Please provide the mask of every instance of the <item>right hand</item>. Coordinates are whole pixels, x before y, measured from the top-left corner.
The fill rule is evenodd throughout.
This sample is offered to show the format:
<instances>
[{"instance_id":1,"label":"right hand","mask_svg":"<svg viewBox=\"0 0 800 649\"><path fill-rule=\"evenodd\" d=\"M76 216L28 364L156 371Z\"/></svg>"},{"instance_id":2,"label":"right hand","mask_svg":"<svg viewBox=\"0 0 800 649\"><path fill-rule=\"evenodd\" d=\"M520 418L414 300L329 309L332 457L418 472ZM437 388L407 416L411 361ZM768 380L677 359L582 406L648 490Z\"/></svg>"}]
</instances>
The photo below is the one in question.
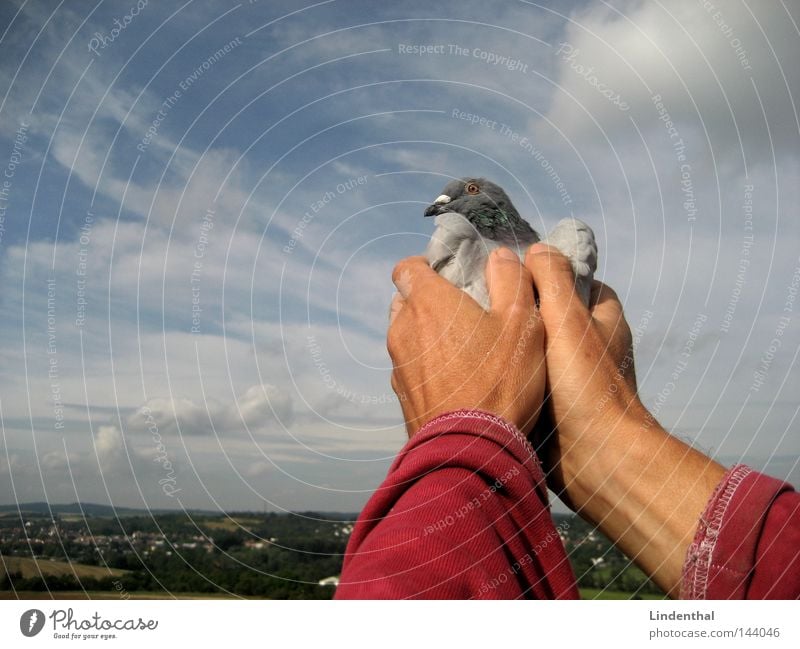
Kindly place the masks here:
<instances>
[{"instance_id":1,"label":"right hand","mask_svg":"<svg viewBox=\"0 0 800 649\"><path fill-rule=\"evenodd\" d=\"M547 388L545 409L534 430L534 441L542 442L538 450L548 472L548 485L574 510L601 530L667 593L679 596L683 566L701 514L726 471L720 464L665 432L638 399L633 364L631 332L623 316L622 306L612 290L596 281L588 309L576 294L571 264L564 256L546 245L534 244L527 253L525 265L530 270L539 295L539 309L544 326Z\"/></svg>"},{"instance_id":2,"label":"right hand","mask_svg":"<svg viewBox=\"0 0 800 649\"><path fill-rule=\"evenodd\" d=\"M635 418L640 422L652 418L638 399L634 369L631 331L623 315L622 306L613 290L595 280L589 308L585 306L575 290L575 278L569 260L553 247L541 243L530 246L524 263L531 272L538 294L541 317L544 323L547 376L547 417L542 418L534 431L534 442L545 447L538 449L548 471L551 487L573 507L583 499L577 494L575 480L597 465L592 458L614 456L615 447L625 444L620 424Z\"/></svg>"}]
</instances>

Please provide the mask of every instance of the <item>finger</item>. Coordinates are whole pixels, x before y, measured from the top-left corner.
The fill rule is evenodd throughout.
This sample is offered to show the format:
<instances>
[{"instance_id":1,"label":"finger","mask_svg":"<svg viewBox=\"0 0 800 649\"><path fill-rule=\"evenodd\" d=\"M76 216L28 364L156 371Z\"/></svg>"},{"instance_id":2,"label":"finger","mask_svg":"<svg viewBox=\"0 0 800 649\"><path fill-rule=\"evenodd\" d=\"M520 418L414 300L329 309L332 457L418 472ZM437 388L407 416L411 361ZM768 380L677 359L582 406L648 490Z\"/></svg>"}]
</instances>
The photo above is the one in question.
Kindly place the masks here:
<instances>
[{"instance_id":1,"label":"finger","mask_svg":"<svg viewBox=\"0 0 800 649\"><path fill-rule=\"evenodd\" d=\"M600 280L593 279L590 289L589 308L592 309L600 301L600 297L603 289L606 285L599 281Z\"/></svg>"},{"instance_id":2,"label":"finger","mask_svg":"<svg viewBox=\"0 0 800 649\"><path fill-rule=\"evenodd\" d=\"M394 293L390 306L390 310L389 319L390 326L394 323L395 319L404 305L405 301L399 293Z\"/></svg>"},{"instance_id":3,"label":"finger","mask_svg":"<svg viewBox=\"0 0 800 649\"><path fill-rule=\"evenodd\" d=\"M611 288L599 281L595 281L596 290L593 289L594 304L591 308L592 317L605 338L610 341L614 340L626 347L630 344L629 329L624 319L623 308L615 292Z\"/></svg>"},{"instance_id":4,"label":"finger","mask_svg":"<svg viewBox=\"0 0 800 649\"><path fill-rule=\"evenodd\" d=\"M601 282L596 281L595 302L591 310L595 324L609 345L614 348L612 352L616 357L632 357L632 337L630 328L625 319L622 305L619 300L615 291ZM631 366L631 373L633 364L631 359L625 363Z\"/></svg>"},{"instance_id":5,"label":"finger","mask_svg":"<svg viewBox=\"0 0 800 649\"><path fill-rule=\"evenodd\" d=\"M592 303L591 312L594 319L605 326L615 327L619 321L623 318L623 308L615 291L600 281L595 280L592 293Z\"/></svg>"},{"instance_id":6,"label":"finger","mask_svg":"<svg viewBox=\"0 0 800 649\"><path fill-rule=\"evenodd\" d=\"M491 312L499 314L503 317L507 317L517 311L527 312L534 307L533 281L529 270L522 265L518 256L508 248L502 247L495 250L489 255L486 268L486 278L491 306Z\"/></svg>"},{"instance_id":7,"label":"finger","mask_svg":"<svg viewBox=\"0 0 800 649\"><path fill-rule=\"evenodd\" d=\"M421 256L415 256L401 260L393 270L392 279L400 294L404 299L408 300L412 294L419 296L435 294L435 290L458 291L455 287L432 269L425 258Z\"/></svg>"},{"instance_id":8,"label":"finger","mask_svg":"<svg viewBox=\"0 0 800 649\"><path fill-rule=\"evenodd\" d=\"M398 356L403 350L408 328L407 323L404 327L403 318L398 318L399 311L392 316L393 321L388 328L386 340L387 350L392 361L393 365L397 366L398 362Z\"/></svg>"},{"instance_id":9,"label":"finger","mask_svg":"<svg viewBox=\"0 0 800 649\"><path fill-rule=\"evenodd\" d=\"M555 248L542 243L536 243L528 249L525 260L525 265L531 273L539 298L540 309L543 319L578 317L588 320L588 311L575 290L575 278L570 261Z\"/></svg>"}]
</instances>

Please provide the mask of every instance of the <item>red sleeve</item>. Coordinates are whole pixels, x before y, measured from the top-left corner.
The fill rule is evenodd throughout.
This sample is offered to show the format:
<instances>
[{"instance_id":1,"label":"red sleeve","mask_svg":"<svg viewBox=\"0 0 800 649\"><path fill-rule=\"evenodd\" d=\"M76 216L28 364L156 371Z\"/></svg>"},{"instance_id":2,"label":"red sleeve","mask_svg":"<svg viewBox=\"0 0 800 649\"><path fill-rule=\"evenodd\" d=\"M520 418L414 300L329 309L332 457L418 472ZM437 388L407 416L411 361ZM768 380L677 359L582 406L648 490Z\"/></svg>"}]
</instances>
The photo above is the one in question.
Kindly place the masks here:
<instances>
[{"instance_id":1,"label":"red sleeve","mask_svg":"<svg viewBox=\"0 0 800 649\"><path fill-rule=\"evenodd\" d=\"M789 484L756 472L739 464L728 471L712 496L700 520L694 541L689 549L684 567L681 596L688 599L800 599L800 495Z\"/></svg>"},{"instance_id":2,"label":"red sleeve","mask_svg":"<svg viewBox=\"0 0 800 649\"><path fill-rule=\"evenodd\" d=\"M477 411L457 411L430 421L410 440L392 464L387 477L363 509L347 548L336 599L420 598L479 599L538 598L578 598L578 593L574 576L549 511L545 479L532 447L516 428L494 415Z\"/></svg>"}]
</instances>

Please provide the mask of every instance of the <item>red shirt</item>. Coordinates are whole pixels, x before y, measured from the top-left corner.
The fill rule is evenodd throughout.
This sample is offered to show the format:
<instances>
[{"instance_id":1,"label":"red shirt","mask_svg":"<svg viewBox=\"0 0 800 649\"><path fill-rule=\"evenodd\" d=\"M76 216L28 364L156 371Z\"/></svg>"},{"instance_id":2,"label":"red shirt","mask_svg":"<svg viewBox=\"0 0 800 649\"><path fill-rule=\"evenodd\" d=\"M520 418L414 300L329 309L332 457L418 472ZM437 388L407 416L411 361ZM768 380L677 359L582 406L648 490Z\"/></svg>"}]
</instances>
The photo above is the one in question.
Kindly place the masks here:
<instances>
[{"instance_id":1,"label":"red shirt","mask_svg":"<svg viewBox=\"0 0 800 649\"><path fill-rule=\"evenodd\" d=\"M756 472L743 465L737 465L728 471L716 489L700 519L695 538L687 553L681 588L681 597L687 599L800 599L800 495L789 484Z\"/></svg>"},{"instance_id":2,"label":"red shirt","mask_svg":"<svg viewBox=\"0 0 800 649\"><path fill-rule=\"evenodd\" d=\"M478 411L460 411L438 417L419 430L395 459L386 478L362 511L347 548L336 599L433 598L461 599L578 598L576 580L551 517L543 472L531 445L515 427L497 416ZM682 595L697 598L758 597L800 597L800 496L784 483L737 466L725 478L713 496L687 557Z\"/></svg>"}]
</instances>

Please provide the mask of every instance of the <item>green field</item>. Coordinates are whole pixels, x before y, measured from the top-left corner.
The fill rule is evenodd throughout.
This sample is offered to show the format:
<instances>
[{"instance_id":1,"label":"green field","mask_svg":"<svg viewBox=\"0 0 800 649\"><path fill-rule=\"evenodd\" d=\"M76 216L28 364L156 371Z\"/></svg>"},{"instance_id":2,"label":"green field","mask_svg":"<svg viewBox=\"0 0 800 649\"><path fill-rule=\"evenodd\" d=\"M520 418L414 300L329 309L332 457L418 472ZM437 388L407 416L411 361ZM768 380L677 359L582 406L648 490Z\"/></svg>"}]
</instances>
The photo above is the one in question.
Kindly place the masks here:
<instances>
[{"instance_id":1,"label":"green field","mask_svg":"<svg viewBox=\"0 0 800 649\"><path fill-rule=\"evenodd\" d=\"M6 556L0 555L0 569L7 573L21 573L24 578L37 577L41 574L48 576L74 576L79 579L84 578L101 579L111 577L117 577L127 574L128 570L113 569L76 563L69 563L61 561L53 561L45 559L36 559L14 556Z\"/></svg>"},{"instance_id":2,"label":"green field","mask_svg":"<svg viewBox=\"0 0 800 649\"><path fill-rule=\"evenodd\" d=\"M165 595L161 593L132 592L121 598L120 593L97 591L54 591L50 593L38 591L20 591L16 593L9 591L0 591L0 600L27 599L84 600L82 599L113 600L123 598L141 600L163 600L170 599L193 600L228 599L259 599L261 598L243 597L221 594L215 595L200 593L177 593L173 596ZM583 588L579 590L582 599L615 600L631 600L633 594L623 592L597 589ZM641 594L640 598L646 600L655 600L664 599L664 597L651 594Z\"/></svg>"},{"instance_id":3,"label":"green field","mask_svg":"<svg viewBox=\"0 0 800 649\"><path fill-rule=\"evenodd\" d=\"M210 529L220 529L234 532L243 529L249 529L251 526L256 525L260 522L257 518L250 518L240 517L232 518L228 517L220 520L209 520L203 521L203 525Z\"/></svg>"},{"instance_id":4,"label":"green field","mask_svg":"<svg viewBox=\"0 0 800 649\"><path fill-rule=\"evenodd\" d=\"M589 588L580 588L580 594L582 599L615 600L630 600L635 598L645 600L659 600L668 599L666 596L646 593L634 593L615 591L603 589Z\"/></svg>"},{"instance_id":5,"label":"green field","mask_svg":"<svg viewBox=\"0 0 800 649\"><path fill-rule=\"evenodd\" d=\"M116 600L121 599L144 600L166 600L170 599L187 600L247 599L261 599L256 598L198 593L176 593L173 597L162 593L135 592L122 594L112 591L53 591L49 593L45 591L0 591L0 600L44 600L48 599L57 600Z\"/></svg>"},{"instance_id":6,"label":"green field","mask_svg":"<svg viewBox=\"0 0 800 649\"><path fill-rule=\"evenodd\" d=\"M124 519L109 515L115 511L99 505L51 506L41 502L22 506L26 513L4 513L0 505L0 538L5 539L0 548L0 598L111 599L204 599L209 598L330 599L335 591L318 583L341 573L342 561L356 514L308 512L233 512L223 515L199 512L163 512L130 510ZM574 515L554 516L584 599L658 599L661 595L657 586L597 530Z\"/></svg>"}]
</instances>

